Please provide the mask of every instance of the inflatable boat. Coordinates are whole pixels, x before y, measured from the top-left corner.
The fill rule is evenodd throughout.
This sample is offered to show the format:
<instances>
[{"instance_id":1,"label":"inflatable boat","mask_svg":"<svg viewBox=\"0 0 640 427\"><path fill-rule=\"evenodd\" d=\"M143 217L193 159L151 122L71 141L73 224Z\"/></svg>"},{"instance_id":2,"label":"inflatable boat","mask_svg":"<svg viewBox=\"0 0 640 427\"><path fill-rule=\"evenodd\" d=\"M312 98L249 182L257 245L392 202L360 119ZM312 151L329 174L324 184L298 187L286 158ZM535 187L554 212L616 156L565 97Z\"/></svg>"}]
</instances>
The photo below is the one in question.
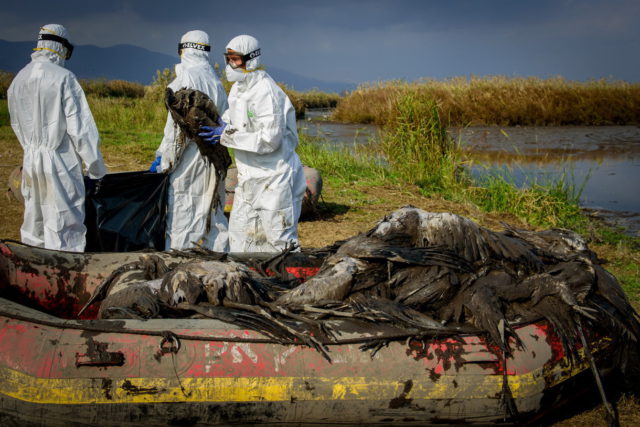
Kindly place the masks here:
<instances>
[{"instance_id":1,"label":"inflatable boat","mask_svg":"<svg viewBox=\"0 0 640 427\"><path fill-rule=\"evenodd\" d=\"M141 253L72 253L35 248L11 241L0 242L0 421L17 425L171 425L286 424L393 425L523 423L535 422L559 407L580 398L581 393L595 390L595 383L582 348L577 359L568 357L552 328L544 321L513 325L520 342L511 339L512 354L506 355L480 334L462 333L454 337L432 338L413 337L390 326L366 324L356 320L332 320L332 329L341 331L332 341L325 343L331 358L327 360L318 351L295 342L281 343L259 333L216 320L199 318L136 320L96 320L97 307L92 306L78 319L78 313L99 285L115 268L137 258ZM614 351L615 340L591 332L586 338L601 375L607 375L615 369L607 355ZM306 278L316 273L323 259L303 252L288 255L281 267L295 277ZM229 255L230 259L254 265L268 257L262 254ZM153 252L170 263L183 255L165 252Z\"/></svg>"}]
</instances>

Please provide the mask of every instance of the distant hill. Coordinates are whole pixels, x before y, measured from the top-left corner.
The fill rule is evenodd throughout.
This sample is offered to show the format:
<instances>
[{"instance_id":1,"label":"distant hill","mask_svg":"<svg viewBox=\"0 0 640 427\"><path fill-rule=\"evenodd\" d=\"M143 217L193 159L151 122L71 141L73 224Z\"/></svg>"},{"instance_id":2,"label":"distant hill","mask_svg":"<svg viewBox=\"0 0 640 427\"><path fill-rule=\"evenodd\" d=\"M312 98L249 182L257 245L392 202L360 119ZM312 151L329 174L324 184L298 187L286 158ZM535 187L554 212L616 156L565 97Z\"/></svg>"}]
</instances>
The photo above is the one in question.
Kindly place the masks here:
<instances>
[{"instance_id":1,"label":"distant hill","mask_svg":"<svg viewBox=\"0 0 640 427\"><path fill-rule=\"evenodd\" d=\"M77 78L100 78L125 80L147 84L151 83L157 70L173 67L178 58L129 45L118 45L106 48L89 45L75 46L71 60L66 63L67 67L76 74ZM12 42L0 40L0 69L13 72L17 72L29 62L32 50L35 46L35 42Z\"/></svg>"},{"instance_id":2,"label":"distant hill","mask_svg":"<svg viewBox=\"0 0 640 427\"><path fill-rule=\"evenodd\" d=\"M84 79L103 78L111 80L116 79L138 82L146 85L151 83L157 71L166 68L171 68L179 61L178 57L155 52L137 46L121 44L105 48L89 45L75 46L73 56L66 66L75 73L78 78ZM354 84L338 82L329 82L306 77L267 65L267 71L276 81L284 83L289 87L301 91L306 91L314 88L327 92L340 92L344 90L351 90L355 88ZM13 42L0 39L0 70L17 72L29 62L35 42Z\"/></svg>"},{"instance_id":3,"label":"distant hill","mask_svg":"<svg viewBox=\"0 0 640 427\"><path fill-rule=\"evenodd\" d=\"M307 91L313 89L317 89L324 92L331 92L340 93L344 91L350 91L355 89L357 85L352 83L338 82L332 82L324 81L302 76L297 74L291 73L285 70L266 65L266 69L273 79L279 82L285 83L288 87L300 91Z\"/></svg>"}]
</instances>

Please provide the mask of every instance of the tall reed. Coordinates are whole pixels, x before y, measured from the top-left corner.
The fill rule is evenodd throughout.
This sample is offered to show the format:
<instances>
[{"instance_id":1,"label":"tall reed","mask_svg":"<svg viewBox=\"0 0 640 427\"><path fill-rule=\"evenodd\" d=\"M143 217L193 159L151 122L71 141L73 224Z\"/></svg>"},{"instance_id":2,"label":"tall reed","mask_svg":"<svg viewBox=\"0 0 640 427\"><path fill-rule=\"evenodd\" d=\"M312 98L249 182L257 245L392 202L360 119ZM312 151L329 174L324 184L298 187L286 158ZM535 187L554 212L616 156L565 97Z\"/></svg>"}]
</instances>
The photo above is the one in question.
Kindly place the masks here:
<instances>
[{"instance_id":1,"label":"tall reed","mask_svg":"<svg viewBox=\"0 0 640 427\"><path fill-rule=\"evenodd\" d=\"M329 93L320 91L317 89L312 89L307 91L302 91L290 90L290 93L297 98L299 98L303 104L305 108L335 108L342 97L336 93Z\"/></svg>"},{"instance_id":2,"label":"tall reed","mask_svg":"<svg viewBox=\"0 0 640 427\"><path fill-rule=\"evenodd\" d=\"M549 79L531 78L510 78L494 76L490 77L453 78L439 81L433 80L423 80L415 82L395 81L363 85L341 100L336 109L333 118L340 121L385 124L394 121L396 101L399 97L409 94L422 101L432 99L437 101L442 115L449 118L451 125L583 125L620 125L640 123L640 85L617 81L600 80L585 82L569 81L559 77Z\"/></svg>"},{"instance_id":3,"label":"tall reed","mask_svg":"<svg viewBox=\"0 0 640 427\"><path fill-rule=\"evenodd\" d=\"M547 226L566 226L579 223L580 211L578 203L580 194L575 185L564 177L558 181L540 184L536 183L525 188L519 188L514 182L503 175L489 174L479 180L472 177L465 163L459 144L450 137L441 116L439 105L434 99L421 99L411 92L407 92L398 98L392 107L395 112L394 120L388 123L379 147L392 173L405 182L416 185L427 195L437 194L444 198L466 203L472 203L487 211L494 211L514 214L532 224Z\"/></svg>"},{"instance_id":4,"label":"tall reed","mask_svg":"<svg viewBox=\"0 0 640 427\"><path fill-rule=\"evenodd\" d=\"M451 191L459 185L459 178L456 174L459 167L461 152L458 146L449 135L445 126L441 119L438 106L435 100L420 100L416 98L415 94L407 93L397 99L393 107L397 114L394 120L388 124L379 145L380 150L392 170L407 182L417 185L428 193L436 192L443 193Z\"/></svg>"}]
</instances>

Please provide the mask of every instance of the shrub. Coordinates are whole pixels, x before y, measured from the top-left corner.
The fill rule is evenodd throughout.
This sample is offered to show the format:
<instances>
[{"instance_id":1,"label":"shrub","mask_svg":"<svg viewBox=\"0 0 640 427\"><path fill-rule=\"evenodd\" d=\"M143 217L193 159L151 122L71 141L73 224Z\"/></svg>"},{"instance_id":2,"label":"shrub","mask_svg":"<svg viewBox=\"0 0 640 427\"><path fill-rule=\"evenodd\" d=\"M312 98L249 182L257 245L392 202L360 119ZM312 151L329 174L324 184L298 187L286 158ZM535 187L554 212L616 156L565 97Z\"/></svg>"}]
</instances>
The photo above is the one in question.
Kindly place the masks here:
<instances>
[{"instance_id":1,"label":"shrub","mask_svg":"<svg viewBox=\"0 0 640 427\"><path fill-rule=\"evenodd\" d=\"M0 70L0 99L7 99L7 91L15 75L14 73L3 71Z\"/></svg>"},{"instance_id":2,"label":"shrub","mask_svg":"<svg viewBox=\"0 0 640 427\"><path fill-rule=\"evenodd\" d=\"M146 87L144 97L149 100L152 100L164 102L165 92L167 86L175 79L176 75L174 69L165 68L163 71L157 70L156 75L153 80L152 84Z\"/></svg>"}]
</instances>

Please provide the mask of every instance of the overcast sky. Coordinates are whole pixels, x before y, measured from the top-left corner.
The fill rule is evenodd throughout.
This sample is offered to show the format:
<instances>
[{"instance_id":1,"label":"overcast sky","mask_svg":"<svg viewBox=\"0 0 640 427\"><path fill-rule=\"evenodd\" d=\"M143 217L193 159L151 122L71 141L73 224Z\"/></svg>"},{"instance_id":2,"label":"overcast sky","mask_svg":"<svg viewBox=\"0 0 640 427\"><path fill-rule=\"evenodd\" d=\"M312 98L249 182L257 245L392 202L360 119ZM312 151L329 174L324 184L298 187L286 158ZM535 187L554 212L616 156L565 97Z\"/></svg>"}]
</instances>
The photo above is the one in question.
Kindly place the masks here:
<instances>
[{"instance_id":1,"label":"overcast sky","mask_svg":"<svg viewBox=\"0 0 640 427\"><path fill-rule=\"evenodd\" d=\"M458 76L480 75L532 76L547 77L560 75L570 79L581 80L608 78L640 82L640 0L368 0L261 0L223 1L105 0L5 1L0 12L0 39L15 41L34 40L40 25L59 22L68 28L72 44L81 45L90 44L104 47L120 44L131 44L159 52L175 55L179 38L186 30L199 29L208 32L213 44L213 62L222 62L223 48L232 37L239 34L251 34L260 40L265 64L317 79L357 83L403 78L410 80L422 77L439 79Z\"/></svg>"}]
</instances>

